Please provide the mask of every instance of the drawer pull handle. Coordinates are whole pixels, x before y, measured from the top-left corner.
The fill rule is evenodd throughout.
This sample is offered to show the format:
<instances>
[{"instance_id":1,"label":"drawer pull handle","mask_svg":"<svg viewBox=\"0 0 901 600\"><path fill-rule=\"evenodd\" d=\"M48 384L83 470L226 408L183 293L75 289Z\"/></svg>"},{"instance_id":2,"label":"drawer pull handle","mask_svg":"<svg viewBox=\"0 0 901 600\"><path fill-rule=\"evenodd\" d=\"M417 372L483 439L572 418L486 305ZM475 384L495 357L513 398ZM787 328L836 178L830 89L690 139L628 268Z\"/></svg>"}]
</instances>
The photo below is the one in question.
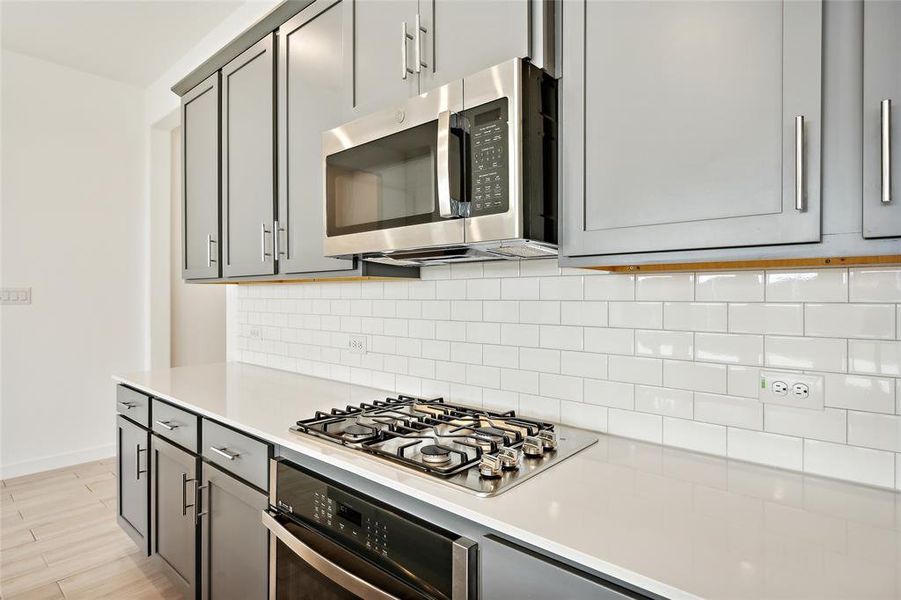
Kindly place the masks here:
<instances>
[{"instance_id":1,"label":"drawer pull handle","mask_svg":"<svg viewBox=\"0 0 901 600\"><path fill-rule=\"evenodd\" d=\"M162 421L158 420L154 423L166 429L166 430L173 431L180 426L177 424L173 424L171 420Z\"/></svg>"},{"instance_id":2,"label":"drawer pull handle","mask_svg":"<svg viewBox=\"0 0 901 600\"><path fill-rule=\"evenodd\" d=\"M138 406L137 403L129 401L118 401L119 404L123 406L126 410L129 410Z\"/></svg>"},{"instance_id":3,"label":"drawer pull handle","mask_svg":"<svg viewBox=\"0 0 901 600\"><path fill-rule=\"evenodd\" d=\"M223 457L228 460L232 461L239 457L241 453L227 451L227 447L217 448L213 446L210 446L210 450Z\"/></svg>"}]
</instances>

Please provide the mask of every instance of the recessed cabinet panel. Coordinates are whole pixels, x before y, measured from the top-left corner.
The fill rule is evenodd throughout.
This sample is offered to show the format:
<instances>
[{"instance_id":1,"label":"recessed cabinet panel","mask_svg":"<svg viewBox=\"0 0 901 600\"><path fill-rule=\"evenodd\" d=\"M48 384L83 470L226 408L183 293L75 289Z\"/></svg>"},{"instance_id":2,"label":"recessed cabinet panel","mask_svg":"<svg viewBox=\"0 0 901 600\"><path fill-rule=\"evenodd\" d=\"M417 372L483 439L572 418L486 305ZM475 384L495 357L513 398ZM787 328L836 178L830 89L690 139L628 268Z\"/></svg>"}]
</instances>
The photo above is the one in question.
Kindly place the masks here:
<instances>
[{"instance_id":1,"label":"recessed cabinet panel","mask_svg":"<svg viewBox=\"0 0 901 600\"><path fill-rule=\"evenodd\" d=\"M316 3L279 28L279 183L279 270L282 274L353 269L353 260L326 258L323 251L324 227L323 223L322 132L336 127L353 118L351 90L345 86L345 71L350 64L351 40L345 38L345 14L351 10L350 1Z\"/></svg>"},{"instance_id":2,"label":"recessed cabinet panel","mask_svg":"<svg viewBox=\"0 0 901 600\"><path fill-rule=\"evenodd\" d=\"M224 275L228 277L272 274L276 271L273 255L273 230L275 199L275 154L274 142L275 120L274 104L275 80L275 35L268 36L233 60L222 71L222 176L224 247Z\"/></svg>"},{"instance_id":3,"label":"recessed cabinet panel","mask_svg":"<svg viewBox=\"0 0 901 600\"><path fill-rule=\"evenodd\" d=\"M211 466L204 464L201 516L202 596L205 600L263 600L268 597L268 531L261 521L261 513L268 507L268 498L263 494Z\"/></svg>"},{"instance_id":4,"label":"recessed cabinet panel","mask_svg":"<svg viewBox=\"0 0 901 600\"><path fill-rule=\"evenodd\" d=\"M148 529L150 490L150 465L149 436L148 431L118 415L117 420L117 498L118 522L139 546L145 554L149 554L149 540Z\"/></svg>"},{"instance_id":5,"label":"recessed cabinet panel","mask_svg":"<svg viewBox=\"0 0 901 600\"><path fill-rule=\"evenodd\" d=\"M424 0L419 5L423 27L427 30L424 34L421 53L426 66L422 67L419 91L424 92L468 76L514 58L530 57L530 14L531 2L522 0Z\"/></svg>"},{"instance_id":6,"label":"recessed cabinet panel","mask_svg":"<svg viewBox=\"0 0 901 600\"><path fill-rule=\"evenodd\" d=\"M901 2L868 0L864 4L863 148L864 160L863 229L865 237L871 238L901 236L901 134Z\"/></svg>"},{"instance_id":7,"label":"recessed cabinet panel","mask_svg":"<svg viewBox=\"0 0 901 600\"><path fill-rule=\"evenodd\" d=\"M220 182L219 159L220 142L219 133L219 74L218 72L182 97L182 160L183 254L182 258L183 278L188 279L214 278L219 276L219 248L220 244L219 211L220 202L219 189Z\"/></svg>"},{"instance_id":8,"label":"recessed cabinet panel","mask_svg":"<svg viewBox=\"0 0 901 600\"><path fill-rule=\"evenodd\" d=\"M563 4L563 68L564 188L564 253L571 255L610 254L814 241L820 240L820 141L822 10L820 2L762 0L749 2L572 2Z\"/></svg>"},{"instance_id":9,"label":"recessed cabinet panel","mask_svg":"<svg viewBox=\"0 0 901 600\"><path fill-rule=\"evenodd\" d=\"M194 597L197 583L196 571L197 529L194 523L195 502L197 490L198 458L153 435L151 444L152 452L151 464L153 472L152 487L152 551L159 556L174 582L180 586L187 597Z\"/></svg>"},{"instance_id":10,"label":"recessed cabinet panel","mask_svg":"<svg viewBox=\"0 0 901 600\"><path fill-rule=\"evenodd\" d=\"M414 61L416 56L414 45L418 38L423 44L425 39L414 34L419 2L415 0L348 0L353 2L352 24L353 48L353 105L357 114L364 115L375 110L382 109L419 93L419 79ZM409 37L404 37L404 30Z\"/></svg>"}]
</instances>

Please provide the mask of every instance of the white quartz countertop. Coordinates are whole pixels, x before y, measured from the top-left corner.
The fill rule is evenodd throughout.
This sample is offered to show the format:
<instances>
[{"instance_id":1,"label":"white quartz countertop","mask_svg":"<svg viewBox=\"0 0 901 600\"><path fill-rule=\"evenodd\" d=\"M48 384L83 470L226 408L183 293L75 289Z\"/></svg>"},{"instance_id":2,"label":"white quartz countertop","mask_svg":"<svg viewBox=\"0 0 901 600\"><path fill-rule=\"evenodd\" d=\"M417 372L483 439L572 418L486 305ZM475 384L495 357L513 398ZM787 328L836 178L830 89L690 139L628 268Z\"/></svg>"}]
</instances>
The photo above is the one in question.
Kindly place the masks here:
<instances>
[{"instance_id":1,"label":"white quartz countertop","mask_svg":"<svg viewBox=\"0 0 901 600\"><path fill-rule=\"evenodd\" d=\"M114 379L283 446L367 478L575 562L670 598L854 598L901 598L901 494L600 434L598 443L499 496L480 498L359 452L287 431L289 425L318 411L388 396L389 392L239 363L223 363L128 374Z\"/></svg>"}]
</instances>

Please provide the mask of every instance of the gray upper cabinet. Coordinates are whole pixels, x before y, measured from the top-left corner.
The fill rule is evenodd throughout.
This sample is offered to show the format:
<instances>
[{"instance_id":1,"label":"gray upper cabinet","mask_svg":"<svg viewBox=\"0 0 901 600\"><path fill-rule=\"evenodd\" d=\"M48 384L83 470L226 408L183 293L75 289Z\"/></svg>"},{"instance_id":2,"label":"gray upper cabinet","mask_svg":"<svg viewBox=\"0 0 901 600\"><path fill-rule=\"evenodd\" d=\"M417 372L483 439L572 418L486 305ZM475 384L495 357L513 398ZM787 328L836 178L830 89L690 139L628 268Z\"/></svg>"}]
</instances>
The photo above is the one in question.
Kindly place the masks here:
<instances>
[{"instance_id":1,"label":"gray upper cabinet","mask_svg":"<svg viewBox=\"0 0 901 600\"><path fill-rule=\"evenodd\" d=\"M215 278L219 276L220 218L219 118L220 98L219 73L216 73L183 96L181 101L182 139L182 261L183 279Z\"/></svg>"},{"instance_id":2,"label":"gray upper cabinet","mask_svg":"<svg viewBox=\"0 0 901 600\"><path fill-rule=\"evenodd\" d=\"M522 58L531 56L530 35L530 13L532 2L525 0L421 0L419 5L422 25L426 31L423 38L421 54L425 66L421 67L420 92L424 92L514 58Z\"/></svg>"},{"instance_id":3,"label":"gray upper cabinet","mask_svg":"<svg viewBox=\"0 0 901 600\"><path fill-rule=\"evenodd\" d=\"M149 519L150 477L148 465L150 464L149 439L149 431L118 415L117 422L117 518L119 524L139 546L145 554L149 554Z\"/></svg>"},{"instance_id":4,"label":"gray upper cabinet","mask_svg":"<svg viewBox=\"0 0 901 600\"><path fill-rule=\"evenodd\" d=\"M298 273L342 270L354 268L353 260L327 258L323 256L324 225L321 135L323 131L339 126L353 117L351 89L347 84L346 73L351 62L352 42L346 19L351 9L351 1L324 0L313 4L279 28L279 149L278 256L280 273Z\"/></svg>"},{"instance_id":5,"label":"gray upper cabinet","mask_svg":"<svg viewBox=\"0 0 901 600\"><path fill-rule=\"evenodd\" d=\"M901 1L868 0L864 2L863 145L864 160L863 229L864 236L870 238L901 236L901 186L898 182L901 177L901 87Z\"/></svg>"},{"instance_id":6,"label":"gray upper cabinet","mask_svg":"<svg viewBox=\"0 0 901 600\"><path fill-rule=\"evenodd\" d=\"M223 255L223 275L229 277L274 274L273 237L275 200L275 34L270 34L222 68L222 208L224 240Z\"/></svg>"},{"instance_id":7,"label":"gray upper cabinet","mask_svg":"<svg viewBox=\"0 0 901 600\"><path fill-rule=\"evenodd\" d=\"M152 542L153 553L157 554L174 582L178 584L186 598L196 597L197 581L196 571L197 531L195 524L195 501L197 492L198 458L153 435L151 445L152 453L151 462L153 474L152 481L151 506Z\"/></svg>"},{"instance_id":8,"label":"gray upper cabinet","mask_svg":"<svg viewBox=\"0 0 901 600\"><path fill-rule=\"evenodd\" d=\"M261 513L269 506L266 495L242 483L212 466L204 464L204 472L201 499L201 587L203 600L265 600L268 596L268 531L261 521Z\"/></svg>"},{"instance_id":9,"label":"gray upper cabinet","mask_svg":"<svg viewBox=\"0 0 901 600\"><path fill-rule=\"evenodd\" d=\"M419 93L419 80L414 62L416 39L423 41L422 36L415 35L415 28L418 16L418 0L387 0L374 2L370 0L346 0L352 3L352 11L348 16L353 37L353 62L347 65L352 78L353 105L356 113L362 115L400 101Z\"/></svg>"},{"instance_id":10,"label":"gray upper cabinet","mask_svg":"<svg viewBox=\"0 0 901 600\"><path fill-rule=\"evenodd\" d=\"M574 1L562 3L562 127L566 134L562 147L561 238L562 254L578 256L820 241L820 208L822 5L821 1L660 2Z\"/></svg>"}]
</instances>

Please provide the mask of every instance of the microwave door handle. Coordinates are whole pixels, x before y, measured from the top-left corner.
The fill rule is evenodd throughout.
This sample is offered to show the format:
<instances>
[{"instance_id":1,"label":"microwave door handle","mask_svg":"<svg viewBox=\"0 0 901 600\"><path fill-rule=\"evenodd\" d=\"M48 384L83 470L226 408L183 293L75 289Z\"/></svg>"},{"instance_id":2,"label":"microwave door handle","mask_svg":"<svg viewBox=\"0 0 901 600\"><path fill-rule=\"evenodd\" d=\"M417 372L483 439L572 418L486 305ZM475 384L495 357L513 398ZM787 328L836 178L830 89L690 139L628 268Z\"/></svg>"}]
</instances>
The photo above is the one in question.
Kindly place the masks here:
<instances>
[{"instance_id":1,"label":"microwave door handle","mask_svg":"<svg viewBox=\"0 0 901 600\"><path fill-rule=\"evenodd\" d=\"M450 192L450 155L451 111L441 111L438 115L437 146L437 186L439 215L443 218L456 217Z\"/></svg>"},{"instance_id":2,"label":"microwave door handle","mask_svg":"<svg viewBox=\"0 0 901 600\"><path fill-rule=\"evenodd\" d=\"M278 540L282 542L299 557L318 572L346 590L366 600L398 600L398 598L380 589L343 568L317 552L294 536L267 511L262 511L262 523Z\"/></svg>"}]
</instances>

